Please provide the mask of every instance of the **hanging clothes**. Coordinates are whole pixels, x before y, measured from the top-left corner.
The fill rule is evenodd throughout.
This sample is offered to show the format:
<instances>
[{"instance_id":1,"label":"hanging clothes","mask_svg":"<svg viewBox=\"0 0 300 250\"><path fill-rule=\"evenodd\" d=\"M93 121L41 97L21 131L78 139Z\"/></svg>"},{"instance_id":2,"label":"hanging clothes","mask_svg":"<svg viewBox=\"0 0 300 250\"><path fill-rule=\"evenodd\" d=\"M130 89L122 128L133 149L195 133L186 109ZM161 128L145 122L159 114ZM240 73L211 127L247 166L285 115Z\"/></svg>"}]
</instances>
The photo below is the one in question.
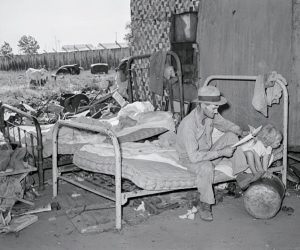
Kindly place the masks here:
<instances>
[{"instance_id":1,"label":"hanging clothes","mask_svg":"<svg viewBox=\"0 0 300 250\"><path fill-rule=\"evenodd\" d=\"M165 64L167 52L165 51L158 51L153 54L150 58L150 65L149 76L150 74L149 81L149 87L150 91L161 96L163 96L163 88L164 74Z\"/></svg>"},{"instance_id":2,"label":"hanging clothes","mask_svg":"<svg viewBox=\"0 0 300 250\"><path fill-rule=\"evenodd\" d=\"M273 105L274 104L278 104L282 95L282 89L279 83L277 82L281 82L285 85L287 85L287 81L279 74L275 71L271 71L267 76L261 75L258 76L256 82L255 81L254 93L252 101L252 104L255 109L260 112L266 117L268 117L268 107Z\"/></svg>"}]
</instances>

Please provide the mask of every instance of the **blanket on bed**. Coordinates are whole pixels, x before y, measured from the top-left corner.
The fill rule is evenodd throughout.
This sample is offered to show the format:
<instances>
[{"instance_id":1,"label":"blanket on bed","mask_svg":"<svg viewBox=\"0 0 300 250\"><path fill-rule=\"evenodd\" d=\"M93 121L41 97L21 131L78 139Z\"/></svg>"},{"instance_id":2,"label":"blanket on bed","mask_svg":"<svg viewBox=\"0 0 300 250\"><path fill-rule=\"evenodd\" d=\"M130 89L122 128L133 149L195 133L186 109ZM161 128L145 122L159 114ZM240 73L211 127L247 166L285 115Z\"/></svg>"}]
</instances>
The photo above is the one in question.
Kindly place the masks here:
<instances>
[{"instance_id":1,"label":"blanket on bed","mask_svg":"<svg viewBox=\"0 0 300 250\"><path fill-rule=\"evenodd\" d=\"M66 127L62 127L59 131L59 137L58 148L59 154L72 154L78 149L85 144L90 143L100 143L104 141L106 137L102 135L70 128ZM10 129L10 134L13 139L17 141L21 140L21 144L24 146L26 145L30 147L32 143L31 140L31 135L33 135L33 146L37 146L36 130L34 126L21 126L15 127ZM52 155L52 136L54 124L48 125L41 125L42 140L43 146L43 157L48 157ZM18 131L20 131L20 136L18 135ZM36 152L33 153L36 154Z\"/></svg>"},{"instance_id":2,"label":"blanket on bed","mask_svg":"<svg viewBox=\"0 0 300 250\"><path fill-rule=\"evenodd\" d=\"M160 147L158 143L154 142L153 144L149 143L121 143L122 159L122 177L130 180L139 187L146 190L173 190L185 188L192 188L196 187L196 176L192 173L186 170L186 168L178 163L178 157L175 149L171 147ZM99 144L95 145L85 145L74 153L73 163L80 168L85 170L103 174L114 175L116 169L114 151L113 145L105 144ZM215 170L214 183L226 182L233 179L231 166L223 162L222 165L218 165Z\"/></svg>"},{"instance_id":3,"label":"blanket on bed","mask_svg":"<svg viewBox=\"0 0 300 250\"><path fill-rule=\"evenodd\" d=\"M121 144L121 154L123 159L129 159L142 160L152 162L166 163L171 165L176 168L187 170L187 168L180 163L178 154L175 148L171 146L165 147L161 147L158 141L151 142L147 142L143 143L131 142ZM88 144L83 146L80 150L81 152L85 152L97 155L101 157L114 157L115 155L113 146L111 144L104 143L100 144ZM214 169L222 172L228 176L234 179L231 161L225 159L220 162Z\"/></svg>"},{"instance_id":4,"label":"blanket on bed","mask_svg":"<svg viewBox=\"0 0 300 250\"><path fill-rule=\"evenodd\" d=\"M99 120L88 117L80 117L72 120L76 122L93 125L97 125L109 128L114 132L121 142L128 141L138 141L152 136L157 135L169 130L171 131L175 131L175 124L173 120L171 112L157 111L150 111L139 113L134 116L135 124L129 127L120 126L116 123L106 120ZM85 144L99 144L106 140L106 136L98 133L66 127L62 127L59 131L58 138L58 154L73 154L78 149ZM33 146L37 146L36 131L35 126L21 126L10 128L10 135L13 140L17 141L21 140L22 145L32 146L30 135L33 135ZM52 137L54 124L48 125L41 125L43 149L43 157L48 157L52 155Z\"/></svg>"}]
</instances>

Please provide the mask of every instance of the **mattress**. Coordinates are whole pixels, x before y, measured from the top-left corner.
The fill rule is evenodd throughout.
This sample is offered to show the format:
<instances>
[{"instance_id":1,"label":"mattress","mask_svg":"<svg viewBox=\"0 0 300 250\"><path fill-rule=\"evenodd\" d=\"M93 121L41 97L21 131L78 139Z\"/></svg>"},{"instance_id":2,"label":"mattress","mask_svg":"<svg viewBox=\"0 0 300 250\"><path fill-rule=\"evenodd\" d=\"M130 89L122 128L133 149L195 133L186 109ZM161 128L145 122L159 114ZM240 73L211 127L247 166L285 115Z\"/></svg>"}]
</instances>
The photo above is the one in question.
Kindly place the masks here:
<instances>
[{"instance_id":1,"label":"mattress","mask_svg":"<svg viewBox=\"0 0 300 250\"><path fill-rule=\"evenodd\" d=\"M71 128L64 127L59 130L58 151L59 154L72 154L78 149L84 145L88 143L100 143L105 141L106 137L102 135ZM10 133L11 139L17 141L21 140L21 143L24 147L25 143L28 147L31 147L31 143L30 134L34 135L33 136L33 144L34 148L37 144L36 129L34 126L21 126L10 128ZM46 158L52 156L52 134L54 123L49 125L41 125L42 140L43 146L43 157ZM17 133L20 128L20 135ZM35 155L37 152L35 149Z\"/></svg>"},{"instance_id":2,"label":"mattress","mask_svg":"<svg viewBox=\"0 0 300 250\"><path fill-rule=\"evenodd\" d=\"M118 116L108 120L103 120L111 125L111 128L118 138L120 142L133 142L142 140L154 136L161 134L167 131L175 131L175 124L171 113L164 111L147 111L130 116L130 115L122 117L122 112L119 112ZM131 125L123 127L121 118L128 118L129 121L134 122Z\"/></svg>"},{"instance_id":3,"label":"mattress","mask_svg":"<svg viewBox=\"0 0 300 250\"><path fill-rule=\"evenodd\" d=\"M111 129L117 136L120 142L131 142L143 140L163 133L169 130L174 132L175 126L171 113L162 111L148 111L150 112L139 113L134 116L135 122L135 126L119 126L117 117L111 120L99 120L88 117L79 117L71 120L72 121L85 124L96 125ZM72 154L77 150L87 143L100 143L106 140L106 136L98 133L66 127L62 127L59 131L58 138L58 154ZM13 140L18 141L20 140L23 145L31 146L30 134L33 134L33 145L37 146L36 131L35 126L20 126L10 128L10 134ZM43 146L43 157L46 158L52 156L52 136L54 123L49 125L41 125L42 140ZM20 136L19 132L20 129Z\"/></svg>"},{"instance_id":4,"label":"mattress","mask_svg":"<svg viewBox=\"0 0 300 250\"><path fill-rule=\"evenodd\" d=\"M191 173L184 167L173 163L175 157L170 157L168 161L163 161L161 156L149 158L146 160L138 156L134 159L127 158L123 156L123 149L122 151L122 177L128 179L141 188L145 190L172 190L196 187L196 179L195 175ZM114 175L115 173L115 157L106 153L100 154L91 148L95 149L98 145L85 145L84 147L76 151L73 158L73 163L80 168L84 170L100 173ZM231 180L235 177L225 174L224 169L230 166L220 166L219 170L215 170L215 175L214 184ZM155 161L155 159L159 159L159 161ZM156 153L151 153L152 156Z\"/></svg>"}]
</instances>

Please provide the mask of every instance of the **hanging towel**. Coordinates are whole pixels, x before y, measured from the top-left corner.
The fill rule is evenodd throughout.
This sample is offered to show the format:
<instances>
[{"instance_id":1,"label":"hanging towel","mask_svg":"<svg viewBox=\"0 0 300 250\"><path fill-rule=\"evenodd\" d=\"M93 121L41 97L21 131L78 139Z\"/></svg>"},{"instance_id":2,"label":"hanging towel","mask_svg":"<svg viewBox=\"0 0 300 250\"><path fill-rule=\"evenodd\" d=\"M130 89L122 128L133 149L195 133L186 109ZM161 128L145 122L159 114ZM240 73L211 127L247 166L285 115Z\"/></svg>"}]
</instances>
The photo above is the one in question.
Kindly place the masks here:
<instances>
[{"instance_id":1,"label":"hanging towel","mask_svg":"<svg viewBox=\"0 0 300 250\"><path fill-rule=\"evenodd\" d=\"M268 117L268 106L272 106L274 104L278 104L282 95L282 89L279 83L277 82L281 82L285 85L287 85L287 81L279 74L275 71L271 71L265 78L263 75L259 75L255 83L254 93L252 101L252 104L255 109L260 112L265 116ZM267 79L266 81L263 79Z\"/></svg>"},{"instance_id":2,"label":"hanging towel","mask_svg":"<svg viewBox=\"0 0 300 250\"><path fill-rule=\"evenodd\" d=\"M260 112L265 116L267 117L268 115L267 100L265 90L264 77L263 75L259 75L256 80L254 90L254 94L252 100L252 104L255 109Z\"/></svg>"},{"instance_id":3,"label":"hanging towel","mask_svg":"<svg viewBox=\"0 0 300 250\"><path fill-rule=\"evenodd\" d=\"M267 84L270 83L274 83L269 85L274 85L267 88L266 91L267 102L268 106L271 106L273 104L278 104L282 95L282 89L279 83L278 83L279 81L283 83L285 85L287 85L287 81L279 74L275 71L274 71L270 73L269 76L267 80Z\"/></svg>"},{"instance_id":4,"label":"hanging towel","mask_svg":"<svg viewBox=\"0 0 300 250\"><path fill-rule=\"evenodd\" d=\"M163 51L158 51L153 54L150 58L150 70L149 89L156 94L160 95L161 97L163 94L163 89L164 71L166 58L167 52Z\"/></svg>"}]
</instances>

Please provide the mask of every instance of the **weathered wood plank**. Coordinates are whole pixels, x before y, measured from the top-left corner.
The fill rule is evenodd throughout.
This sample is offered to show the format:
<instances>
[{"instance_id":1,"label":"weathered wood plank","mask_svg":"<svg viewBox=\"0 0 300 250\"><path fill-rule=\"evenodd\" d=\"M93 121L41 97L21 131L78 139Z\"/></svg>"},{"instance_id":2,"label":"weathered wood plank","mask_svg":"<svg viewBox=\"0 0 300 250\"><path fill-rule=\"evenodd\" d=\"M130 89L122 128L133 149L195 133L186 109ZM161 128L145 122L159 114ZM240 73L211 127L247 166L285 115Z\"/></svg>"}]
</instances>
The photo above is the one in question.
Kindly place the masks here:
<instances>
[{"instance_id":1,"label":"weathered wood plank","mask_svg":"<svg viewBox=\"0 0 300 250\"><path fill-rule=\"evenodd\" d=\"M198 16L199 24L198 22L197 39L200 47L199 66L199 76L203 82L209 75L219 74L242 75L256 75L274 70L283 75L290 84L289 88L291 88L291 61L292 7L292 1L280 0L202 0ZM274 124L280 129L282 129L282 109L281 105L273 105L269 112L269 118L266 118L261 114L254 110L251 104L254 86L252 83L239 82L224 84L219 84L222 93L229 99L230 110L224 111L224 116L229 118L234 121L238 122L245 128L247 124L256 126L270 122Z\"/></svg>"},{"instance_id":2,"label":"weathered wood plank","mask_svg":"<svg viewBox=\"0 0 300 250\"><path fill-rule=\"evenodd\" d=\"M129 48L115 48L117 49L101 50L96 50L84 51L49 53L33 55L16 55L12 58L0 57L0 70L25 70L30 67L37 68L44 65L51 70L56 69L63 65L79 63L84 69L90 69L90 64L95 63L108 63L110 67L115 67L119 64L120 60L126 57L130 56L130 52Z\"/></svg>"}]
</instances>

